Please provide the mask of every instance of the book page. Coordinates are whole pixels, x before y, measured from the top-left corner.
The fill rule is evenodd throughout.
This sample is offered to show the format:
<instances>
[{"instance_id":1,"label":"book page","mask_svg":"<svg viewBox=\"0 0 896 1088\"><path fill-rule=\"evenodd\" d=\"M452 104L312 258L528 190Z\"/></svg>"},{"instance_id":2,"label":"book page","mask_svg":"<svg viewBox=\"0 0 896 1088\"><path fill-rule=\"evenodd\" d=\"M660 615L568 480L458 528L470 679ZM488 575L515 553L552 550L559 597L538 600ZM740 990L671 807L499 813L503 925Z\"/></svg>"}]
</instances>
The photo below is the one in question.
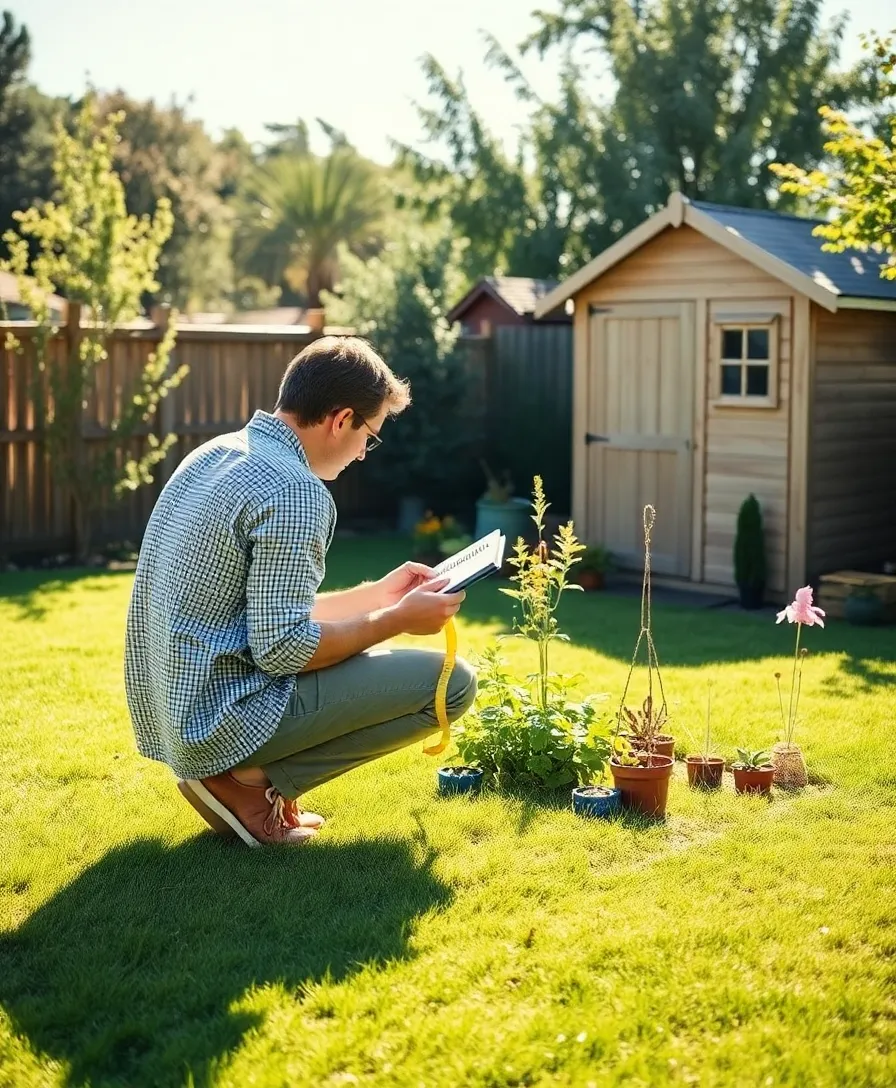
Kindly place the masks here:
<instances>
[{"instance_id":1,"label":"book page","mask_svg":"<svg viewBox=\"0 0 896 1088\"><path fill-rule=\"evenodd\" d=\"M444 591L449 591L454 586L459 584L471 576L489 568L494 568L498 565L497 558L502 538L499 529L473 543L466 548L438 564L434 569L438 576L449 576L451 580Z\"/></svg>"}]
</instances>

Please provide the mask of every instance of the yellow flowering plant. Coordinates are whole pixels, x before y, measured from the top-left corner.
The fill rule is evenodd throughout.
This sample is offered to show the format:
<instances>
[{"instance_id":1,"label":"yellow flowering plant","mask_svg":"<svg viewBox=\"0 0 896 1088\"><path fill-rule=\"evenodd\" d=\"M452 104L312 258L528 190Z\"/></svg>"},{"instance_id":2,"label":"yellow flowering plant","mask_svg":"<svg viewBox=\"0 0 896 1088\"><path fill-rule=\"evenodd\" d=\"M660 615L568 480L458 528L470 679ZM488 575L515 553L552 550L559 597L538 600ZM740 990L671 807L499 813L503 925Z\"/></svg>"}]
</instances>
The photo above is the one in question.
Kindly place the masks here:
<instances>
[{"instance_id":1,"label":"yellow flowering plant","mask_svg":"<svg viewBox=\"0 0 896 1088\"><path fill-rule=\"evenodd\" d=\"M413 549L416 557L434 560L451 555L467 546L471 543L471 538L453 516L449 515L440 518L431 511L427 511L424 518L415 526L413 534Z\"/></svg>"}]
</instances>

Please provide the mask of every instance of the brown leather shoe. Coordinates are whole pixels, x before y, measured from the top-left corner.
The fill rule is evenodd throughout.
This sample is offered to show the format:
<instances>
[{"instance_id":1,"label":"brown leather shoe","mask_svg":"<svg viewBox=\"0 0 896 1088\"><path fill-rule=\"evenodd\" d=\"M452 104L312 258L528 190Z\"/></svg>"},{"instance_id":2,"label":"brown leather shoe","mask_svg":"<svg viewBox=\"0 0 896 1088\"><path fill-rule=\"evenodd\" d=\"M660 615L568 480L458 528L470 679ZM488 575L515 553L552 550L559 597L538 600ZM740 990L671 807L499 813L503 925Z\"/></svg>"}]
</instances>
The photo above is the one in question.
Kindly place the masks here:
<instances>
[{"instance_id":1,"label":"brown leather shoe","mask_svg":"<svg viewBox=\"0 0 896 1088\"><path fill-rule=\"evenodd\" d=\"M251 786L238 782L229 771L199 780L179 780L178 788L184 797L215 831L226 837L238 837L249 846L283 843L302 845L315 836L324 819L311 813L303 813L295 801L286 798L271 786ZM306 824L301 822L303 816L317 822Z\"/></svg>"}]
</instances>

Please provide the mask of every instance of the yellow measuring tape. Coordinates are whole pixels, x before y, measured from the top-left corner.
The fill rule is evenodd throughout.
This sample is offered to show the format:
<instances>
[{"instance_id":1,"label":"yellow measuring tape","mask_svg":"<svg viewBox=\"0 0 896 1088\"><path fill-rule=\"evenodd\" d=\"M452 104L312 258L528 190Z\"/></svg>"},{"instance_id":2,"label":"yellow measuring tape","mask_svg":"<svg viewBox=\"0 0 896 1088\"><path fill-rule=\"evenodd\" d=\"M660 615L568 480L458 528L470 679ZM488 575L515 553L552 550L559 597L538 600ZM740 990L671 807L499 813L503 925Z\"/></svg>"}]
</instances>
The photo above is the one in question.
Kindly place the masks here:
<instances>
[{"instance_id":1,"label":"yellow measuring tape","mask_svg":"<svg viewBox=\"0 0 896 1088\"><path fill-rule=\"evenodd\" d=\"M449 680L455 664L457 649L457 633L453 618L449 618L444 628L446 643L446 653L445 658L436 688L435 705L436 717L442 732L437 743L423 749L425 755L437 755L444 751L450 740L450 724L447 712L447 692Z\"/></svg>"}]
</instances>

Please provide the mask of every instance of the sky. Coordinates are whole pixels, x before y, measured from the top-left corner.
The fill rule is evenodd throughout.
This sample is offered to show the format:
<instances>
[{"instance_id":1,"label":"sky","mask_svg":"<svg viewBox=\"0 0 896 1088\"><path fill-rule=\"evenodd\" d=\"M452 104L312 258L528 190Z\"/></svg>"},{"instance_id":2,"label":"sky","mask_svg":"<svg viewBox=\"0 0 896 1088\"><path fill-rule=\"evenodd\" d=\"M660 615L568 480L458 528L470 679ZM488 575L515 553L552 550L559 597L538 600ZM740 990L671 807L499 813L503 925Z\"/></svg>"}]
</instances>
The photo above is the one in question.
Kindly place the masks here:
<instances>
[{"instance_id":1,"label":"sky","mask_svg":"<svg viewBox=\"0 0 896 1088\"><path fill-rule=\"evenodd\" d=\"M133 97L187 103L189 115L203 119L213 136L234 125L252 141L265 139L264 123L321 117L344 132L363 154L382 162L391 161L390 138L419 146L421 130L413 102L427 100L419 58L431 52L452 76L462 71L474 104L494 132L511 145L526 114L498 73L485 66L482 31L487 30L511 51L533 28L532 9L556 10L556 0L460 0L437 5L431 0L290 0L153 0L152 5L120 0L6 0L2 5L28 26L34 47L30 78L48 95L79 95L89 83L103 90L122 89ZM844 62L859 57L858 33L871 29L885 30L887 0L825 0L825 18L849 8L852 14L844 45ZM539 95L551 96L556 81L556 62L529 55L521 66ZM608 86L595 72L597 96ZM322 151L326 142L321 134L315 141Z\"/></svg>"}]
</instances>

